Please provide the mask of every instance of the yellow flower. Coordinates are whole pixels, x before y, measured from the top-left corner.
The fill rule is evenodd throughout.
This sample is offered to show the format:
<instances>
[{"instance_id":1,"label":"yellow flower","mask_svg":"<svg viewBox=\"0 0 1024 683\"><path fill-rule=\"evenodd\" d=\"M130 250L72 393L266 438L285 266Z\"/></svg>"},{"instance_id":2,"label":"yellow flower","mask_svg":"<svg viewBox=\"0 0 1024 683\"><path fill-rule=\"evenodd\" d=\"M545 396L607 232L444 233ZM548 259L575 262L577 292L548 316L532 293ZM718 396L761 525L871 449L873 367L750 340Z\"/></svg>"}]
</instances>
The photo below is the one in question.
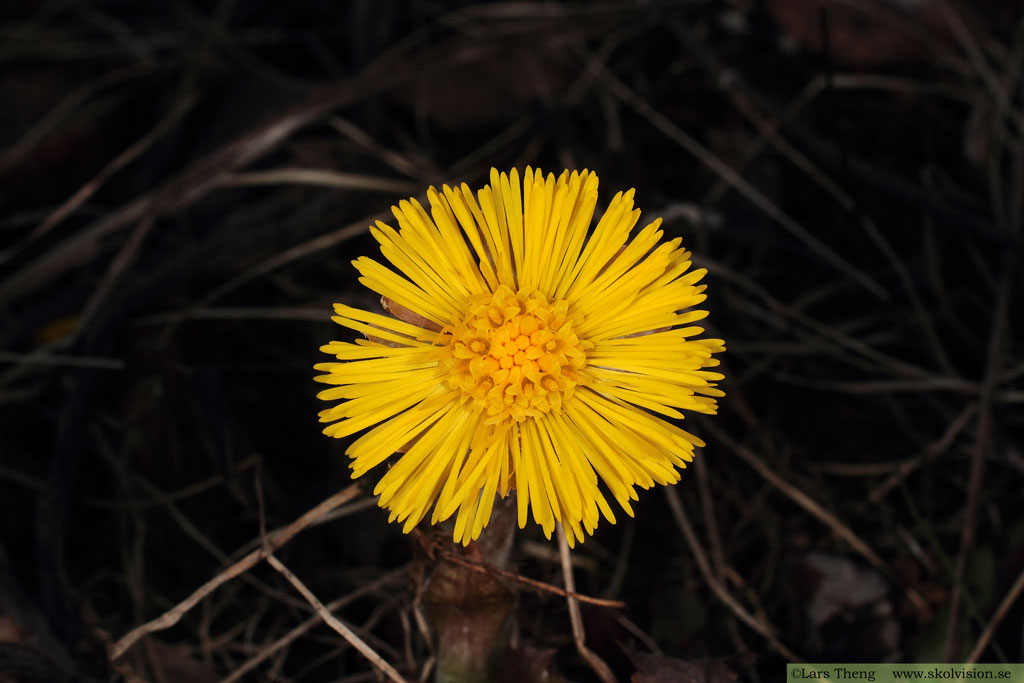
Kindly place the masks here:
<instances>
[{"instance_id":1,"label":"yellow flower","mask_svg":"<svg viewBox=\"0 0 1024 683\"><path fill-rule=\"evenodd\" d=\"M641 212L633 207L633 190L615 195L595 229L589 230L597 198L598 177L586 171L555 175L527 168L521 184L516 169L506 174L491 170L490 183L474 195L469 187L428 189L429 213L413 198L393 208L399 231L379 221L370 229L394 271L365 256L354 261L362 284L415 315L402 316L418 324L336 303L334 321L367 336L354 342L331 342L321 348L339 361L319 364L317 381L333 386L317 394L320 399L342 402L319 413L327 435L340 438L371 428L346 449L356 478L404 450L373 489L381 504L407 533L432 510L431 524L457 513L454 539L468 545L487 524L496 495L517 491L519 527L525 526L529 512L548 536L561 521L571 544L594 531L600 516L616 522L604 490L631 516L636 487L675 483L701 440L659 416L682 419L681 409L714 414L722 374L702 370L719 364L711 355L725 349L722 340L699 338L704 329L689 324L707 315L691 308L704 300L703 269L688 272L691 254L676 239L661 243L660 217L629 238Z\"/></svg>"}]
</instances>

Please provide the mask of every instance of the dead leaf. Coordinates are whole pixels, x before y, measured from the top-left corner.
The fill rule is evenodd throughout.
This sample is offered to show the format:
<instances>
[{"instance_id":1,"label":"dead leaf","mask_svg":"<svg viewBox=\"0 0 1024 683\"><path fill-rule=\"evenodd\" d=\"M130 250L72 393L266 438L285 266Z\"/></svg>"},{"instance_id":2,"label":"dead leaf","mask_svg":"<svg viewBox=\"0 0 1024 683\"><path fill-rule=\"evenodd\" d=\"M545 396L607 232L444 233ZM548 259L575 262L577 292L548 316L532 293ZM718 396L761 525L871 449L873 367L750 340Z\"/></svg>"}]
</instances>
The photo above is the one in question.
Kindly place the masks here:
<instances>
[{"instance_id":1,"label":"dead leaf","mask_svg":"<svg viewBox=\"0 0 1024 683\"><path fill-rule=\"evenodd\" d=\"M819 627L846 608L855 608L868 605L879 600L887 593L888 587L882 576L872 569L858 567L850 559L819 553L809 553L804 559L805 564L820 577L806 608L808 618L813 626Z\"/></svg>"},{"instance_id":2,"label":"dead leaf","mask_svg":"<svg viewBox=\"0 0 1024 683\"><path fill-rule=\"evenodd\" d=\"M630 656L639 669L631 676L631 683L736 683L738 675L722 663L714 661L690 662L683 660L650 654L635 653Z\"/></svg>"}]
</instances>

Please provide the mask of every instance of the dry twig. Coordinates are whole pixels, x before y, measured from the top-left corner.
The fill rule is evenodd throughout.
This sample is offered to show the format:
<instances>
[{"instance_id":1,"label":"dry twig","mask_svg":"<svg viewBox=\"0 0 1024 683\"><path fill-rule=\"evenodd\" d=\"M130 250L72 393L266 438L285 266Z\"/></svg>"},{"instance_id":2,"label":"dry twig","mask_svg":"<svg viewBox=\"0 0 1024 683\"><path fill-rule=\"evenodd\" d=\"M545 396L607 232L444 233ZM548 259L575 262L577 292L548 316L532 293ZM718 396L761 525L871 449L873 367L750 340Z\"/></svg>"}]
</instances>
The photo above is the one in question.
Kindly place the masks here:
<instances>
[{"instance_id":1,"label":"dry twig","mask_svg":"<svg viewBox=\"0 0 1024 683\"><path fill-rule=\"evenodd\" d=\"M737 172L640 97L614 75L598 59L590 58L588 62L589 67L595 70L608 89L613 95L652 123L656 128L691 154L732 186L759 209L804 243L824 260L882 300L890 298L888 292L864 272L851 264L783 211L773 202L741 176Z\"/></svg>"},{"instance_id":2,"label":"dry twig","mask_svg":"<svg viewBox=\"0 0 1024 683\"><path fill-rule=\"evenodd\" d=\"M715 438L724 443L760 474L763 478L809 513L827 526L838 536L850 544L852 548L891 579L901 580L897 572L876 553L873 549L845 524L802 491L785 480L767 465L752 451L734 440L712 421L707 421L705 425ZM927 602L913 587L906 585L904 589L906 595L922 615L930 614L931 609Z\"/></svg>"},{"instance_id":3,"label":"dry twig","mask_svg":"<svg viewBox=\"0 0 1024 683\"><path fill-rule=\"evenodd\" d=\"M597 598L577 593L573 589L564 590L553 585L506 571L489 564L478 563L467 560L453 553L442 551L437 554L446 561L462 566L476 572L496 576L501 579L517 583L544 592L552 593L564 597L597 606L617 609L626 607L625 603L620 601Z\"/></svg>"},{"instance_id":4,"label":"dry twig","mask_svg":"<svg viewBox=\"0 0 1024 683\"><path fill-rule=\"evenodd\" d=\"M556 523L563 577L566 588L566 596L572 627L574 642L579 653L598 677L604 683L615 683L616 679L608 665L595 653L586 647L584 629L578 601L575 597L575 586L569 547L561 523Z\"/></svg>"},{"instance_id":5,"label":"dry twig","mask_svg":"<svg viewBox=\"0 0 1024 683\"><path fill-rule=\"evenodd\" d=\"M1010 293L1010 276L1004 272L996 301L989 341L988 364L978 399L977 422L977 438L972 451L970 478L966 504L961 532L960 548L957 556L954 580L950 601L945 653L946 661L954 661L959 656L958 620L967 563L974 546L976 521L993 427L992 405L994 392L1002 369L1004 340L1008 317Z\"/></svg>"},{"instance_id":6,"label":"dry twig","mask_svg":"<svg viewBox=\"0 0 1024 683\"><path fill-rule=\"evenodd\" d=\"M716 576L706 555L683 509L676 490L670 486L665 488L665 493L674 518L697 562L699 570L717 598L738 618L765 638L774 649L791 662L799 662L803 660L779 640L774 629L763 617L759 619L755 617L738 602Z\"/></svg>"},{"instance_id":7,"label":"dry twig","mask_svg":"<svg viewBox=\"0 0 1024 683\"><path fill-rule=\"evenodd\" d=\"M347 626L333 615L302 581L275 557L268 548L265 557L269 564L286 578L307 601L323 621L340 635L394 682L398 683L406 683L406 679L354 632Z\"/></svg>"},{"instance_id":8,"label":"dry twig","mask_svg":"<svg viewBox=\"0 0 1024 683\"><path fill-rule=\"evenodd\" d=\"M974 647L965 659L965 663L976 663L991 641L996 629L1003 620L1013 604L1024 592L1024 570L1018 576L1013 585L999 605Z\"/></svg>"},{"instance_id":9,"label":"dry twig","mask_svg":"<svg viewBox=\"0 0 1024 683\"><path fill-rule=\"evenodd\" d=\"M225 583L247 571L267 557L267 552L282 547L303 530L334 509L359 495L358 485L353 484L328 498L284 528L269 535L264 546L252 551L240 560L216 575L180 603L157 618L137 627L118 640L110 647L109 654L111 661L118 659L140 639L146 635L172 627L204 598Z\"/></svg>"}]
</instances>

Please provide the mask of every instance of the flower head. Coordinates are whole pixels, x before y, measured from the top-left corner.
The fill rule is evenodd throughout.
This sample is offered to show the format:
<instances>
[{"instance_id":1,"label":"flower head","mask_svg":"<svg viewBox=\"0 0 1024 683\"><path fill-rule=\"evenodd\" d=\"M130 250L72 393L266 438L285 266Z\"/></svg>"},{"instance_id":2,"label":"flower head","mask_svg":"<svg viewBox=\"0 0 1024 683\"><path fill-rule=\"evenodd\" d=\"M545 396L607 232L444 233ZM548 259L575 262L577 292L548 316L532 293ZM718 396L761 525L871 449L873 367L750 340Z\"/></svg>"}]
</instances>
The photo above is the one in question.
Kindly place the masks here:
<instances>
[{"instance_id":1,"label":"flower head","mask_svg":"<svg viewBox=\"0 0 1024 683\"><path fill-rule=\"evenodd\" d=\"M354 342L332 342L321 348L338 361L319 364L317 381L333 386L317 394L321 399L341 402L319 413L327 435L340 438L368 429L346 449L356 478L404 450L373 489L380 503L408 532L430 512L432 524L456 514L455 540L467 543L477 537L489 519L495 498L516 490L520 528L531 514L548 536L561 521L571 544L593 531L601 516L616 521L605 491L631 516L636 487L675 483L701 440L664 418L683 419L681 409L714 414L721 374L703 369L719 365L711 355L725 349L722 340L701 338L704 329L690 325L707 314L691 308L704 301L703 269L689 271L691 255L678 238L661 243L660 217L631 236L641 212L633 207L633 190L615 195L595 228L590 231L599 181L594 173L563 172L559 178L528 167L521 182L516 169L507 174L491 169L490 182L474 195L469 187L428 189L429 212L413 198L393 208L399 231L379 221L370 229L395 271L365 256L353 261L363 284L404 315L393 317L336 304L334 321L367 336Z\"/></svg>"}]
</instances>

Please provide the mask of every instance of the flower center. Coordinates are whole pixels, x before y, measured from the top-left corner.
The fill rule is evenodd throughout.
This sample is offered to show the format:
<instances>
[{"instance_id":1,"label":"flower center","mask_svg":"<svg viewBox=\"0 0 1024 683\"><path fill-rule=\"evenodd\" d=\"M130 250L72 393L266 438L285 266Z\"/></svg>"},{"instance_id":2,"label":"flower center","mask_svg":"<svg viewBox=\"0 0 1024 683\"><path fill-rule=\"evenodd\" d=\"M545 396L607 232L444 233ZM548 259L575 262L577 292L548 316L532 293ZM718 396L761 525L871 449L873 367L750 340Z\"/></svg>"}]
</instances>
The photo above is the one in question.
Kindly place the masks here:
<instances>
[{"instance_id":1,"label":"flower center","mask_svg":"<svg viewBox=\"0 0 1024 683\"><path fill-rule=\"evenodd\" d=\"M450 373L448 383L451 388L462 389L464 400L471 400L477 408L487 412L486 424L495 424L511 420L518 422L560 409L562 402L570 397L582 378L578 371L586 364L586 351L593 344L579 339L573 330L574 317L567 314L568 302L563 300L552 302L535 290L524 288L516 292L502 284L493 294L477 295L471 298L467 316L442 331L451 335L448 345L443 348L442 366Z\"/></svg>"}]
</instances>

